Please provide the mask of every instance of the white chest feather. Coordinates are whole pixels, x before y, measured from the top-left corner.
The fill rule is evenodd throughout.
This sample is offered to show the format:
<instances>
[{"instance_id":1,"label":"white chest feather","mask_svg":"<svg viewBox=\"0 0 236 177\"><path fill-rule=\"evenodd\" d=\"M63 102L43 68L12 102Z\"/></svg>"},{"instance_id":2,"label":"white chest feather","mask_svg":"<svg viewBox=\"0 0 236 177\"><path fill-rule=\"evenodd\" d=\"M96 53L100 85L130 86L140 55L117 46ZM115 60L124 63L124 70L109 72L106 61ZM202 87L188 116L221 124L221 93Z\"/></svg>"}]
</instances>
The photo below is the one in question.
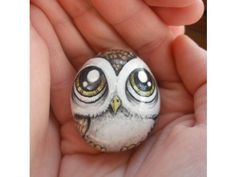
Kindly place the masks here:
<instances>
[{"instance_id":1,"label":"white chest feather","mask_svg":"<svg viewBox=\"0 0 236 177\"><path fill-rule=\"evenodd\" d=\"M134 117L132 116L126 117L120 112L114 117L112 117L109 112L100 117L91 120L90 126L86 134L90 140L91 140L96 143L97 141L103 147L104 147L109 151L118 151L122 149L123 147L128 146L136 145L138 143L143 141L146 137L154 125L155 121L152 119L147 119Z\"/></svg>"}]
</instances>

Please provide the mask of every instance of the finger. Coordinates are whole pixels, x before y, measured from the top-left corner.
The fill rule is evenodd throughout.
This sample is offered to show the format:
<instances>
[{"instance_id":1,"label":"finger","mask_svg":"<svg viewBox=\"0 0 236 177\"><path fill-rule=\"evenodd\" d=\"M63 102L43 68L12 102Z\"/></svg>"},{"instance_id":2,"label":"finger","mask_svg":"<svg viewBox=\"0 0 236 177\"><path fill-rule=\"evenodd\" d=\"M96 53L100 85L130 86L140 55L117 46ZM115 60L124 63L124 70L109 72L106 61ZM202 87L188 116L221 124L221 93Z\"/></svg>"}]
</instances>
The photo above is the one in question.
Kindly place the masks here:
<instances>
[{"instance_id":1,"label":"finger","mask_svg":"<svg viewBox=\"0 0 236 177\"><path fill-rule=\"evenodd\" d=\"M42 147L41 142L44 140L47 129L49 117L50 97L50 82L49 59L49 54L45 43L38 34L36 30L31 25L30 32L30 139L31 161L34 166L36 157L39 153Z\"/></svg>"},{"instance_id":2,"label":"finger","mask_svg":"<svg viewBox=\"0 0 236 177\"><path fill-rule=\"evenodd\" d=\"M94 53L82 36L77 30L74 26L70 19L64 11L60 6L57 1L51 0L46 1L42 0L33 0L32 2L37 5L40 9L42 9L49 19L53 26L56 32L61 44L63 49L71 62L75 67L75 68L79 68L85 61L88 58L94 55Z\"/></svg>"},{"instance_id":3,"label":"finger","mask_svg":"<svg viewBox=\"0 0 236 177\"><path fill-rule=\"evenodd\" d=\"M202 1L200 0L144 0L148 5L162 7L185 7L190 5L198 1Z\"/></svg>"},{"instance_id":4,"label":"finger","mask_svg":"<svg viewBox=\"0 0 236 177\"><path fill-rule=\"evenodd\" d=\"M105 22L105 20L101 17L87 0L59 0L62 6L70 16L73 21L78 29L82 34L88 42L91 47L97 52L102 51L108 48L119 48L124 49L129 47L121 40L121 39L109 24Z\"/></svg>"},{"instance_id":5,"label":"finger","mask_svg":"<svg viewBox=\"0 0 236 177\"><path fill-rule=\"evenodd\" d=\"M181 78L183 81L185 86L194 96L194 106L196 121L197 124L205 124L206 122L206 51L202 49L198 46L190 39L186 36L180 36L174 41L173 46L173 51L176 63L176 66Z\"/></svg>"},{"instance_id":6,"label":"finger","mask_svg":"<svg viewBox=\"0 0 236 177\"><path fill-rule=\"evenodd\" d=\"M56 118L58 119L61 124L67 121L72 119L72 115L70 107L70 99L71 85L73 81L75 75L75 71L74 69L67 59L65 55L58 39L50 23L44 14L35 6L31 6L31 21L33 25L34 25L38 32L43 38L48 46L50 56L51 88L51 106Z\"/></svg>"},{"instance_id":7,"label":"finger","mask_svg":"<svg viewBox=\"0 0 236 177\"><path fill-rule=\"evenodd\" d=\"M202 1L198 1L193 4L189 6L180 8L176 8L158 7L154 8L154 10L157 14L166 24L171 25L189 25L194 23L198 21L201 17L204 11L204 5Z\"/></svg>"},{"instance_id":8,"label":"finger","mask_svg":"<svg viewBox=\"0 0 236 177\"><path fill-rule=\"evenodd\" d=\"M194 95L194 105L196 120L196 124L198 125L202 125L206 124L207 107L207 87L205 83L204 85L200 87Z\"/></svg>"},{"instance_id":9,"label":"finger","mask_svg":"<svg viewBox=\"0 0 236 177\"><path fill-rule=\"evenodd\" d=\"M159 80L178 80L175 68L171 57L171 53L169 48L170 42L172 39L171 33L169 29L143 1L129 0L131 1L119 0L113 0L109 1L103 0L92 0L93 5L98 11L116 30L120 35L133 49L137 51L140 56L151 66L155 75L157 75Z\"/></svg>"},{"instance_id":10,"label":"finger","mask_svg":"<svg viewBox=\"0 0 236 177\"><path fill-rule=\"evenodd\" d=\"M175 60L177 70L183 82L190 93L194 94L200 87L206 83L206 51L201 48L189 38L188 37L183 35L183 36L178 37L173 43L173 53Z\"/></svg>"}]
</instances>

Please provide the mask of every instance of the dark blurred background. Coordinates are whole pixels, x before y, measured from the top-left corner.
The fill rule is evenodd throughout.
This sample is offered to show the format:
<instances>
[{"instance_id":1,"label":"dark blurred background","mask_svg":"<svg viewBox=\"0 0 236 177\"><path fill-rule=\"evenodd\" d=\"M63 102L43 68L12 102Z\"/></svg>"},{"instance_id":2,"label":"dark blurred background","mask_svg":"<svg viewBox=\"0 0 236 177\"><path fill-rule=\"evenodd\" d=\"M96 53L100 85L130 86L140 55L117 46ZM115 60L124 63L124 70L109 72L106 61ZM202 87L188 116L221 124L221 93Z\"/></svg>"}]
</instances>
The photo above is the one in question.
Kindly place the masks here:
<instances>
[{"instance_id":1,"label":"dark blurred background","mask_svg":"<svg viewBox=\"0 0 236 177\"><path fill-rule=\"evenodd\" d=\"M201 19L195 24L188 26L186 26L186 34L189 36L201 46L202 48L207 49L207 26L206 22L207 14L207 0L203 0L205 5L205 10L203 15Z\"/></svg>"}]
</instances>

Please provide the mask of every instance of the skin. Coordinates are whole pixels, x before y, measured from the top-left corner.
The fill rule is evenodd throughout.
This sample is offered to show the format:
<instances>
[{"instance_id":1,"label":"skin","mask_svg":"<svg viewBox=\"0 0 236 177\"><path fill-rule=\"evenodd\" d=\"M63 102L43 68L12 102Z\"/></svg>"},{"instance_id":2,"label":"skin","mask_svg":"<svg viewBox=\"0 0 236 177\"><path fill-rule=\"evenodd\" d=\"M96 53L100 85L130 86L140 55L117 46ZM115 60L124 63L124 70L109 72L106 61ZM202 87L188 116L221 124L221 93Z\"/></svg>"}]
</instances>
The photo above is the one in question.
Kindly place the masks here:
<instances>
[{"instance_id":1,"label":"skin","mask_svg":"<svg viewBox=\"0 0 236 177\"><path fill-rule=\"evenodd\" d=\"M168 177L206 177L206 52L198 46L190 39L183 34L183 27L173 27L167 25L175 25L177 20L179 25L185 25L186 21L177 15L170 20L166 17L167 21L163 20L163 14L159 16L159 12L153 9L166 8L175 12L176 8L188 8L197 2L193 0L182 0L174 1L152 0L144 2L132 0L128 1L122 0L93 0L89 3L81 0L62 0L58 1L50 0L33 0L31 4L31 36L30 72L31 96L30 129L31 163L30 172L32 177L42 176L47 177L80 177L104 176L115 177L119 176L133 177L153 176ZM133 50L148 63L159 83L161 96L161 110L156 127L149 138L139 147L131 151L120 153L99 153L86 144L77 132L73 124L69 100L72 82L77 71L88 58L107 48L121 48ZM201 14L196 13L194 19L199 19Z\"/></svg>"}]
</instances>

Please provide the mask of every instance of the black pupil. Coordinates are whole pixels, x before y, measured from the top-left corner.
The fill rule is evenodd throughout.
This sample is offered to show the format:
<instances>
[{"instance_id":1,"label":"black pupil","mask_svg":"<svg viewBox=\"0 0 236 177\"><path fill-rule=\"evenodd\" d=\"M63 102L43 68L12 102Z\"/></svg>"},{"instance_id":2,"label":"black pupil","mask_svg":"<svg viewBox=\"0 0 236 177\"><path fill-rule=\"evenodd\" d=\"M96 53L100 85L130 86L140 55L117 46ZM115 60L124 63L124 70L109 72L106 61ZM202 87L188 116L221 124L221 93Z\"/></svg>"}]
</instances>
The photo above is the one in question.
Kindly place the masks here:
<instances>
[{"instance_id":1,"label":"black pupil","mask_svg":"<svg viewBox=\"0 0 236 177\"><path fill-rule=\"evenodd\" d=\"M136 85L140 90L145 91L150 91L152 87L153 83L152 78L151 80L151 76L146 70L142 69L138 69L140 70L135 71L134 76L134 81Z\"/></svg>"},{"instance_id":2,"label":"black pupil","mask_svg":"<svg viewBox=\"0 0 236 177\"><path fill-rule=\"evenodd\" d=\"M80 75L79 76L80 87L84 90L87 91L92 91L96 89L99 85L101 81L101 80L104 76L100 70L101 69L99 69L95 67L88 67L81 71Z\"/></svg>"}]
</instances>

